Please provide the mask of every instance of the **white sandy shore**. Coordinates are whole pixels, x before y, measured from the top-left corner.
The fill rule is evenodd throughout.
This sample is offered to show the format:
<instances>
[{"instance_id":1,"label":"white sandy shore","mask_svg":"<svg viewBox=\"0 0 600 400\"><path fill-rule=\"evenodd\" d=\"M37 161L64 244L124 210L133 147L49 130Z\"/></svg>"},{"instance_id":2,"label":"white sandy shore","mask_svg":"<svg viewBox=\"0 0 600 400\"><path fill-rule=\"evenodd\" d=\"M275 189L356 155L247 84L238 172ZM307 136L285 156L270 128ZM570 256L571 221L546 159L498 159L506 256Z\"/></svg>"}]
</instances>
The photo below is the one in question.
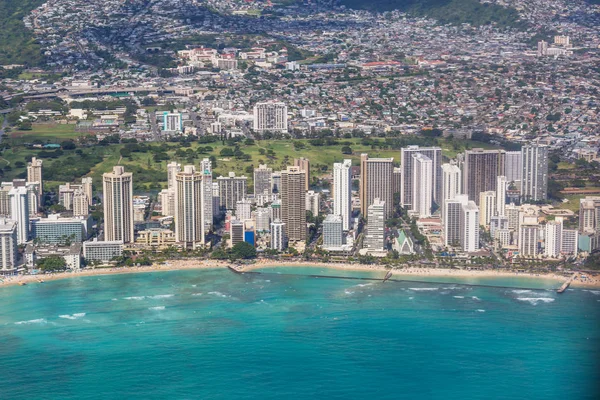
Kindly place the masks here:
<instances>
[{"instance_id":1,"label":"white sandy shore","mask_svg":"<svg viewBox=\"0 0 600 400\"><path fill-rule=\"evenodd\" d=\"M41 280L46 281L75 277L152 272L169 271L191 269L205 269L226 268L232 264L227 262L214 260L174 260L164 264L155 264L151 266L141 267L108 268L86 269L78 271L39 275L20 275L1 278L0 286L14 285L22 283L37 283ZM409 268L394 269L394 276L407 276L416 277L427 277L480 278L522 277L553 280L557 283L557 288L571 274L537 274L512 271L484 270L466 270L435 268L427 268L407 267ZM238 269L242 271L250 271L261 268L282 267L309 267L357 271L382 271L382 277L388 269L383 266L356 264L321 263L311 262L296 262L287 260L281 261L259 260L255 263ZM584 282L578 279L573 280L572 287L585 287L600 288L600 275L588 276L588 280Z\"/></svg>"}]
</instances>

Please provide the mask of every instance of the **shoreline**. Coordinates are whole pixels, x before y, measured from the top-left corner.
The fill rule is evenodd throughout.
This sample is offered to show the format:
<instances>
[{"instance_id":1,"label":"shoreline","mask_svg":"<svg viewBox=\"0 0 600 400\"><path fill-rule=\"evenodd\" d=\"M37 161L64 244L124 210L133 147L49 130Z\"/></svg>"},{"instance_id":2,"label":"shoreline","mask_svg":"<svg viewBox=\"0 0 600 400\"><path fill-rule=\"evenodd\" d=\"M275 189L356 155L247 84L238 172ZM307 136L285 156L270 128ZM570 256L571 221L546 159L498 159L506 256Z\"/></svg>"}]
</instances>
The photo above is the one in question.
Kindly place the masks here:
<instances>
[{"instance_id":1,"label":"shoreline","mask_svg":"<svg viewBox=\"0 0 600 400\"><path fill-rule=\"evenodd\" d=\"M154 264L150 266L136 267L120 267L89 269L83 269L79 271L63 272L51 274L23 275L9 276L1 279L0 287L11 286L22 284L37 283L41 281L51 281L78 277L143 273L184 270L211 269L227 268L235 265L228 262L215 260L176 260L163 264ZM440 278L521 278L542 279L556 281L557 287L568 279L568 276L557 273L535 274L536 273L490 270L460 270L456 269L407 267L400 269L392 269L395 276L433 277ZM324 263L316 262L259 260L255 263L237 269L241 272L250 272L257 269L282 267L311 268L321 268L350 271L375 272L386 272L390 269L380 265ZM575 288L600 288L600 275L596 275L583 282L576 278L570 285Z\"/></svg>"}]
</instances>

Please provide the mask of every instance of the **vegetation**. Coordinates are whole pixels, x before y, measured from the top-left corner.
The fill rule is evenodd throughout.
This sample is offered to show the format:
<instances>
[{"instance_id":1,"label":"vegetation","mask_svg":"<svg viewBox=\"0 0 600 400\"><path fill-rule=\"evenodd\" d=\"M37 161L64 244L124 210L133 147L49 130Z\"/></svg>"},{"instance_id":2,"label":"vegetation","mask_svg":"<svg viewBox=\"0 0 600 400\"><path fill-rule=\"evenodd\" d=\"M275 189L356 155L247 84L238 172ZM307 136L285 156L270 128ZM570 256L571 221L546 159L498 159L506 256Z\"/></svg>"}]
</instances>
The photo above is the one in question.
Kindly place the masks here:
<instances>
[{"instance_id":1,"label":"vegetation","mask_svg":"<svg viewBox=\"0 0 600 400\"><path fill-rule=\"evenodd\" d=\"M63 257L59 256L50 256L37 261L37 267L45 272L53 272L62 271L66 269L66 263Z\"/></svg>"},{"instance_id":2,"label":"vegetation","mask_svg":"<svg viewBox=\"0 0 600 400\"><path fill-rule=\"evenodd\" d=\"M31 31L26 28L23 22L23 18L32 10L45 2L45 0L4 0L0 2L0 36L0 64L23 64L29 66L36 66L42 64L43 60L39 44L34 39Z\"/></svg>"},{"instance_id":3,"label":"vegetation","mask_svg":"<svg viewBox=\"0 0 600 400\"><path fill-rule=\"evenodd\" d=\"M390 11L395 9L407 12L417 16L426 16L436 19L443 24L457 24L468 23L477 26L494 24L500 27L506 27L525 28L525 23L519 20L518 12L514 9L488 3L483 4L476 0L373 0L369 1L361 0L341 0L342 4L350 8L371 10L372 11Z\"/></svg>"}]
</instances>

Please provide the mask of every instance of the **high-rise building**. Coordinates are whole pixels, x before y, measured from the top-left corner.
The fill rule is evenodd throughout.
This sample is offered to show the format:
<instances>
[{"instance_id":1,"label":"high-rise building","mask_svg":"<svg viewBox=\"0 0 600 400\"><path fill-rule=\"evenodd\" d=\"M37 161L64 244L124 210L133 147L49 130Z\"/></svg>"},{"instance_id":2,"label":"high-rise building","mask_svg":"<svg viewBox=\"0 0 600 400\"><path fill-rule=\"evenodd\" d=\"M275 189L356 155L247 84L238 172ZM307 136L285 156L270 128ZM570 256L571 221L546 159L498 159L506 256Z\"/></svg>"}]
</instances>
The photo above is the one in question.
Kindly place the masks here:
<instances>
[{"instance_id":1,"label":"high-rise building","mask_svg":"<svg viewBox=\"0 0 600 400\"><path fill-rule=\"evenodd\" d=\"M481 192L492 191L496 191L497 177L504 173L504 152L500 150L493 150L473 149L465 151L462 175L463 181L463 192L468 195L469 199L474 201L479 206L479 196Z\"/></svg>"},{"instance_id":2,"label":"high-rise building","mask_svg":"<svg viewBox=\"0 0 600 400\"><path fill-rule=\"evenodd\" d=\"M126 173L123 166L115 166L112 172L103 174L103 197L104 219L104 239L107 241L123 241L125 244L134 242L133 200L133 190L132 173Z\"/></svg>"},{"instance_id":3,"label":"high-rise building","mask_svg":"<svg viewBox=\"0 0 600 400\"><path fill-rule=\"evenodd\" d=\"M578 251L578 239L579 235L577 230L571 230L563 229L562 233L563 233L562 237L561 246L561 253L567 255L577 255Z\"/></svg>"},{"instance_id":4,"label":"high-rise building","mask_svg":"<svg viewBox=\"0 0 600 400\"><path fill-rule=\"evenodd\" d=\"M579 214L579 233L594 233L598 230L600 230L600 196L587 196L587 197L580 199Z\"/></svg>"},{"instance_id":5,"label":"high-rise building","mask_svg":"<svg viewBox=\"0 0 600 400\"><path fill-rule=\"evenodd\" d=\"M390 217L393 213L393 187L392 183L393 169L393 158L374 158L370 159L367 154L361 154L361 166L360 193L361 212L363 216L368 216L368 208L374 201L377 197L385 206L385 218Z\"/></svg>"},{"instance_id":6,"label":"high-rise building","mask_svg":"<svg viewBox=\"0 0 600 400\"><path fill-rule=\"evenodd\" d=\"M163 114L163 131L168 132L183 132L183 126L182 115L179 113L172 113L165 111Z\"/></svg>"},{"instance_id":7,"label":"high-rise building","mask_svg":"<svg viewBox=\"0 0 600 400\"><path fill-rule=\"evenodd\" d=\"M245 199L242 199L236 203L236 207L235 214L237 220L243 221L250 220L251 218L251 208L252 204L249 200Z\"/></svg>"},{"instance_id":8,"label":"high-rise building","mask_svg":"<svg viewBox=\"0 0 600 400\"><path fill-rule=\"evenodd\" d=\"M419 217L424 218L431 216L433 193L433 188L434 184L433 179L434 174L432 173L433 163L431 159L421 153L414 153L412 156L412 196L412 211L416 213Z\"/></svg>"},{"instance_id":9,"label":"high-rise building","mask_svg":"<svg viewBox=\"0 0 600 400\"><path fill-rule=\"evenodd\" d=\"M394 197L397 193L399 196L402 190L402 168L398 167L394 167L393 170L392 181L393 187L393 191Z\"/></svg>"},{"instance_id":10,"label":"high-rise building","mask_svg":"<svg viewBox=\"0 0 600 400\"><path fill-rule=\"evenodd\" d=\"M83 193L85 194L88 201L88 205L91 206L93 203L93 182L92 177L83 177L82 180L81 188Z\"/></svg>"},{"instance_id":11,"label":"high-rise building","mask_svg":"<svg viewBox=\"0 0 600 400\"><path fill-rule=\"evenodd\" d=\"M454 198L445 200L443 220L444 222L444 245L447 247L452 247L457 248L461 246L461 225L462 205L468 203L468 196L459 194L458 194L454 196Z\"/></svg>"},{"instance_id":12,"label":"high-rise building","mask_svg":"<svg viewBox=\"0 0 600 400\"><path fill-rule=\"evenodd\" d=\"M522 155L521 151L507 151L505 154L505 161L504 176L506 176L507 182L510 183L515 182L517 189L521 190L520 189L520 185L522 173Z\"/></svg>"},{"instance_id":13,"label":"high-rise building","mask_svg":"<svg viewBox=\"0 0 600 400\"><path fill-rule=\"evenodd\" d=\"M522 146L522 172L521 195L522 199L526 201L541 201L547 199L548 161L548 147L535 144L531 145Z\"/></svg>"},{"instance_id":14,"label":"high-rise building","mask_svg":"<svg viewBox=\"0 0 600 400\"><path fill-rule=\"evenodd\" d=\"M287 133L288 131L287 116L287 106L282 102L259 102L254 107L254 123L253 127L256 132L272 132Z\"/></svg>"},{"instance_id":15,"label":"high-rise building","mask_svg":"<svg viewBox=\"0 0 600 400\"><path fill-rule=\"evenodd\" d=\"M254 214L256 231L261 232L268 232L270 229L270 212L269 208L258 207Z\"/></svg>"},{"instance_id":16,"label":"high-rise building","mask_svg":"<svg viewBox=\"0 0 600 400\"><path fill-rule=\"evenodd\" d=\"M195 248L197 244L203 244L205 235L204 226L202 219L203 207L202 201L203 193L203 187L202 182L203 174L197 171L193 165L185 165L183 170L177 173L175 177L176 182L175 191L175 217L174 215L176 241L180 243L187 248Z\"/></svg>"},{"instance_id":17,"label":"high-rise building","mask_svg":"<svg viewBox=\"0 0 600 400\"><path fill-rule=\"evenodd\" d=\"M509 230L509 225L508 218L504 216L496 216L498 215L491 217L490 224L490 235L493 239L494 237L495 231L502 229Z\"/></svg>"},{"instance_id":18,"label":"high-rise building","mask_svg":"<svg viewBox=\"0 0 600 400\"><path fill-rule=\"evenodd\" d=\"M27 182L39 182L39 192L40 198L43 194L43 186L42 167L43 161L33 157L31 161L28 163L27 170ZM42 203L39 199L37 203Z\"/></svg>"},{"instance_id":19,"label":"high-rise building","mask_svg":"<svg viewBox=\"0 0 600 400\"><path fill-rule=\"evenodd\" d=\"M412 210L413 202L412 198L413 194L413 178L414 174L413 169L413 155L417 154L421 154L431 159L432 165L431 171L432 177L431 179L432 183L433 201L440 205L442 193L442 172L441 167L442 159L441 148L437 147L432 147L422 148L418 146L409 146L401 149L401 155L400 159L402 172L401 173L401 182L400 201L402 206Z\"/></svg>"},{"instance_id":20,"label":"high-rise building","mask_svg":"<svg viewBox=\"0 0 600 400\"><path fill-rule=\"evenodd\" d=\"M229 176L225 177L221 176L217 177L217 182L219 186L220 204L220 208L228 210L235 210L236 203L246 197L247 189L247 179L245 176L237 177L234 172L229 172Z\"/></svg>"},{"instance_id":21,"label":"high-rise building","mask_svg":"<svg viewBox=\"0 0 600 400\"><path fill-rule=\"evenodd\" d=\"M352 210L352 175L351 171L352 167L352 160L346 159L341 163L334 163L333 170L333 214L340 216L342 220L343 230L347 231L351 228Z\"/></svg>"},{"instance_id":22,"label":"high-rise building","mask_svg":"<svg viewBox=\"0 0 600 400\"><path fill-rule=\"evenodd\" d=\"M327 249L340 248L343 244L343 224L341 216L332 214L328 214L323 223L323 248Z\"/></svg>"},{"instance_id":23,"label":"high-rise building","mask_svg":"<svg viewBox=\"0 0 600 400\"><path fill-rule=\"evenodd\" d=\"M281 173L278 171L274 171L271 177L272 185L271 192L274 193L279 193L281 189Z\"/></svg>"},{"instance_id":24,"label":"high-rise building","mask_svg":"<svg viewBox=\"0 0 600 400\"><path fill-rule=\"evenodd\" d=\"M294 166L299 167L299 169L305 173L305 190L308 191L310 186L310 163L309 159L302 157L294 159Z\"/></svg>"},{"instance_id":25,"label":"high-rise building","mask_svg":"<svg viewBox=\"0 0 600 400\"><path fill-rule=\"evenodd\" d=\"M239 243L244 242L245 225L243 221L240 221L236 219L232 219L230 223L230 246L232 247Z\"/></svg>"},{"instance_id":26,"label":"high-rise building","mask_svg":"<svg viewBox=\"0 0 600 400\"><path fill-rule=\"evenodd\" d=\"M161 205L161 216L174 216L175 212L175 188L169 189L162 189L158 196L159 201Z\"/></svg>"},{"instance_id":27,"label":"high-rise building","mask_svg":"<svg viewBox=\"0 0 600 400\"><path fill-rule=\"evenodd\" d=\"M550 221L546 223L545 230L545 235L544 239L545 243L544 254L546 257L553 258L557 258L561 253L562 249L563 227L563 223L562 219L558 218L554 221Z\"/></svg>"},{"instance_id":28,"label":"high-rise building","mask_svg":"<svg viewBox=\"0 0 600 400\"><path fill-rule=\"evenodd\" d=\"M461 241L462 250L469 253L479 251L479 232L480 228L479 221L479 209L473 201L469 200L468 202L462 204L461 219L460 218Z\"/></svg>"},{"instance_id":29,"label":"high-rise building","mask_svg":"<svg viewBox=\"0 0 600 400\"><path fill-rule=\"evenodd\" d=\"M27 189L24 187L15 187L10 190L9 194L11 206L11 219L17 222L17 244L23 244L27 242L29 238L29 231L30 227L29 218L29 206Z\"/></svg>"},{"instance_id":30,"label":"high-rise building","mask_svg":"<svg viewBox=\"0 0 600 400\"><path fill-rule=\"evenodd\" d=\"M212 172L210 161L211 160L205 159L201 162L201 168L200 172L202 175L202 219L204 226L204 232L205 234L211 231L213 225L214 211L213 189Z\"/></svg>"},{"instance_id":31,"label":"high-rise building","mask_svg":"<svg viewBox=\"0 0 600 400\"><path fill-rule=\"evenodd\" d=\"M89 216L89 202L86 193L81 190L76 190L73 199L73 216Z\"/></svg>"},{"instance_id":32,"label":"high-rise building","mask_svg":"<svg viewBox=\"0 0 600 400\"><path fill-rule=\"evenodd\" d=\"M5 217L10 217L11 213L10 200L9 193L13 186L11 182L2 182L0 186L0 216Z\"/></svg>"},{"instance_id":33,"label":"high-rise building","mask_svg":"<svg viewBox=\"0 0 600 400\"><path fill-rule=\"evenodd\" d=\"M306 240L306 210L305 172L298 167L287 167L287 170L281 172L281 207L282 221L285 225L285 233L287 241L296 242L301 242Z\"/></svg>"},{"instance_id":34,"label":"high-rise building","mask_svg":"<svg viewBox=\"0 0 600 400\"><path fill-rule=\"evenodd\" d=\"M385 202L380 200L379 198L375 198L372 204L368 208L368 214L367 232L365 236L363 247L368 249L371 251L383 251L385 246Z\"/></svg>"},{"instance_id":35,"label":"high-rise building","mask_svg":"<svg viewBox=\"0 0 600 400\"><path fill-rule=\"evenodd\" d=\"M39 201L41 199L39 187L40 187L40 182L27 182L25 186L27 190L28 194L29 210L30 216L36 216L40 207Z\"/></svg>"},{"instance_id":36,"label":"high-rise building","mask_svg":"<svg viewBox=\"0 0 600 400\"><path fill-rule=\"evenodd\" d=\"M280 220L282 219L282 213L281 200L276 200L271 203L270 210L270 217L271 221Z\"/></svg>"},{"instance_id":37,"label":"high-rise building","mask_svg":"<svg viewBox=\"0 0 600 400\"><path fill-rule=\"evenodd\" d=\"M497 206L496 203L496 191L487 191L480 193L479 209L480 207L479 220L479 224L485 228L489 228L490 223L491 219L496 213Z\"/></svg>"},{"instance_id":38,"label":"high-rise building","mask_svg":"<svg viewBox=\"0 0 600 400\"><path fill-rule=\"evenodd\" d=\"M519 233L519 255L522 257L536 257L538 253L539 225L535 223L529 223L520 224Z\"/></svg>"},{"instance_id":39,"label":"high-rise building","mask_svg":"<svg viewBox=\"0 0 600 400\"><path fill-rule=\"evenodd\" d=\"M18 241L17 233L18 227L18 223L12 219L0 218L0 270L4 273L15 270L17 265L18 249L17 251Z\"/></svg>"},{"instance_id":40,"label":"high-rise building","mask_svg":"<svg viewBox=\"0 0 600 400\"><path fill-rule=\"evenodd\" d=\"M75 188L71 187L71 184L67 182L67 183L63 185L59 185L59 204L63 206L67 210L72 210L73 199L75 192Z\"/></svg>"},{"instance_id":41,"label":"high-rise building","mask_svg":"<svg viewBox=\"0 0 600 400\"><path fill-rule=\"evenodd\" d=\"M273 172L271 168L261 164L259 167L254 169L254 192L255 196L261 195L267 193L271 193L272 189L272 179L271 177Z\"/></svg>"},{"instance_id":42,"label":"high-rise building","mask_svg":"<svg viewBox=\"0 0 600 400\"><path fill-rule=\"evenodd\" d=\"M315 217L319 215L320 195L318 192L310 191L309 190L306 194L306 210L311 212Z\"/></svg>"},{"instance_id":43,"label":"high-rise building","mask_svg":"<svg viewBox=\"0 0 600 400\"><path fill-rule=\"evenodd\" d=\"M503 216L505 215L506 198L507 180L506 176L497 176L496 197L496 215Z\"/></svg>"},{"instance_id":44,"label":"high-rise building","mask_svg":"<svg viewBox=\"0 0 600 400\"><path fill-rule=\"evenodd\" d=\"M445 201L454 199L457 195L461 193L461 172L457 165L451 164L444 164L441 166L442 172L442 194L440 207L442 222L445 217Z\"/></svg>"},{"instance_id":45,"label":"high-rise building","mask_svg":"<svg viewBox=\"0 0 600 400\"><path fill-rule=\"evenodd\" d=\"M167 177L168 189L175 188L176 186L176 176L181 170L181 166L179 163L175 162L170 162L167 166Z\"/></svg>"},{"instance_id":46,"label":"high-rise building","mask_svg":"<svg viewBox=\"0 0 600 400\"><path fill-rule=\"evenodd\" d=\"M285 235L285 224L279 219L275 219L271 224L271 249L279 251L283 251L287 246L287 241Z\"/></svg>"}]
</instances>

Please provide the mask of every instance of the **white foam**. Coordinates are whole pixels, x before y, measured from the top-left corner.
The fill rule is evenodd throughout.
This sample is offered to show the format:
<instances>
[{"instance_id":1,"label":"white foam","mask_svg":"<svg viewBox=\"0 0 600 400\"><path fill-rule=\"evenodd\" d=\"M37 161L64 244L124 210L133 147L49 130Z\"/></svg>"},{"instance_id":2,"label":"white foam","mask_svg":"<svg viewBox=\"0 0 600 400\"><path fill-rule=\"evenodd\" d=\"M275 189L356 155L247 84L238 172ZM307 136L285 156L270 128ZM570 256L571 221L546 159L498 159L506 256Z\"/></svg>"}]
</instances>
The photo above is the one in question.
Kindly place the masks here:
<instances>
[{"instance_id":1,"label":"white foam","mask_svg":"<svg viewBox=\"0 0 600 400\"><path fill-rule=\"evenodd\" d=\"M371 286L374 284L372 283L369 283L365 284L359 284L355 286L357 287L366 287Z\"/></svg>"},{"instance_id":2,"label":"white foam","mask_svg":"<svg viewBox=\"0 0 600 400\"><path fill-rule=\"evenodd\" d=\"M192 296L200 296L203 294L201 293L193 293Z\"/></svg>"},{"instance_id":3,"label":"white foam","mask_svg":"<svg viewBox=\"0 0 600 400\"><path fill-rule=\"evenodd\" d=\"M153 299L158 299L169 298L174 296L174 294L165 294L163 295L158 295L148 296L148 298Z\"/></svg>"},{"instance_id":4,"label":"white foam","mask_svg":"<svg viewBox=\"0 0 600 400\"><path fill-rule=\"evenodd\" d=\"M464 296L452 296L455 298L460 299L464 299Z\"/></svg>"},{"instance_id":5,"label":"white foam","mask_svg":"<svg viewBox=\"0 0 600 400\"><path fill-rule=\"evenodd\" d=\"M39 318L41 319L36 319L24 321L21 321L15 322L15 325L32 324L46 324L47 322L47 320L43 318Z\"/></svg>"},{"instance_id":6,"label":"white foam","mask_svg":"<svg viewBox=\"0 0 600 400\"><path fill-rule=\"evenodd\" d=\"M516 298L516 300L528 302L533 305L537 305L539 302L548 303L552 302L556 299L552 298L546 298L540 297L542 298Z\"/></svg>"},{"instance_id":7,"label":"white foam","mask_svg":"<svg viewBox=\"0 0 600 400\"><path fill-rule=\"evenodd\" d=\"M516 290L512 290L513 293L518 294L530 293L533 291L531 290L518 289Z\"/></svg>"},{"instance_id":8,"label":"white foam","mask_svg":"<svg viewBox=\"0 0 600 400\"><path fill-rule=\"evenodd\" d=\"M208 292L209 295L213 295L224 298L229 297L229 296L217 291L211 291L213 292Z\"/></svg>"},{"instance_id":9,"label":"white foam","mask_svg":"<svg viewBox=\"0 0 600 400\"><path fill-rule=\"evenodd\" d=\"M409 297L409 300L413 300L415 298L413 297Z\"/></svg>"},{"instance_id":10,"label":"white foam","mask_svg":"<svg viewBox=\"0 0 600 400\"><path fill-rule=\"evenodd\" d=\"M113 298L110 300L114 301L118 301L118 299L117 298Z\"/></svg>"},{"instance_id":11,"label":"white foam","mask_svg":"<svg viewBox=\"0 0 600 400\"><path fill-rule=\"evenodd\" d=\"M152 310L164 310L165 308L165 306L157 306L155 307L150 307L147 309Z\"/></svg>"},{"instance_id":12,"label":"white foam","mask_svg":"<svg viewBox=\"0 0 600 400\"><path fill-rule=\"evenodd\" d=\"M595 295L600 295L600 290L583 290L589 292Z\"/></svg>"},{"instance_id":13,"label":"white foam","mask_svg":"<svg viewBox=\"0 0 600 400\"><path fill-rule=\"evenodd\" d=\"M84 317L87 314L85 313L75 313L71 315L59 315L59 318L74 320L80 318Z\"/></svg>"},{"instance_id":14,"label":"white foam","mask_svg":"<svg viewBox=\"0 0 600 400\"><path fill-rule=\"evenodd\" d=\"M417 291L435 291L439 290L439 288L427 287L425 288L409 288L410 290Z\"/></svg>"},{"instance_id":15,"label":"white foam","mask_svg":"<svg viewBox=\"0 0 600 400\"><path fill-rule=\"evenodd\" d=\"M481 312L482 313L486 311L483 309L477 309L477 312Z\"/></svg>"},{"instance_id":16,"label":"white foam","mask_svg":"<svg viewBox=\"0 0 600 400\"><path fill-rule=\"evenodd\" d=\"M476 296L472 296L472 299L474 300L481 301L479 300L481 299Z\"/></svg>"},{"instance_id":17,"label":"white foam","mask_svg":"<svg viewBox=\"0 0 600 400\"><path fill-rule=\"evenodd\" d=\"M146 297L144 296L132 296L130 297L126 297L123 299L128 300L142 300Z\"/></svg>"},{"instance_id":18,"label":"white foam","mask_svg":"<svg viewBox=\"0 0 600 400\"><path fill-rule=\"evenodd\" d=\"M350 295L354 294L354 292L347 289L344 290L345 294Z\"/></svg>"}]
</instances>

